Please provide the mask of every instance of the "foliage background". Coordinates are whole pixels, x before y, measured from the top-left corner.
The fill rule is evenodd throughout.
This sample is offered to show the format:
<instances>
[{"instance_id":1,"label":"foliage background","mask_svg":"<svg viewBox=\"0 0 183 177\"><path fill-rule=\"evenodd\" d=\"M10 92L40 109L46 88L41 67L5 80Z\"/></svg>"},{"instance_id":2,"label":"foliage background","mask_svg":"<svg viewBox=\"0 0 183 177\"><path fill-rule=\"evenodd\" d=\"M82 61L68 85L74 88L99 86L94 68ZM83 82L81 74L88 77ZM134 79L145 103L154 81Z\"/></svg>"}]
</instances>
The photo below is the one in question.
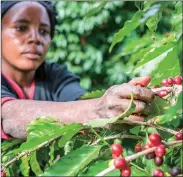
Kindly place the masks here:
<instances>
[{"instance_id":1,"label":"foliage background","mask_svg":"<svg viewBox=\"0 0 183 177\"><path fill-rule=\"evenodd\" d=\"M99 3L95 2L82 2L80 1L76 2L72 1L68 2L64 1L55 1L57 12L58 10L58 23L56 27L56 34L54 38L49 52L47 56L47 60L61 64L66 63L69 70L77 74L81 77L81 86L88 90L104 89L114 84L119 84L123 82L126 82L135 76L149 74L146 72L142 73L138 72L128 73L130 67L134 66L136 62L127 63L131 60L140 60L140 57L134 58L139 55L139 50L149 47L155 40L163 38L166 35L172 30L171 22L174 12L175 3L171 2L153 2L147 3L147 7L148 11L144 15L143 19L147 19L152 15L156 15L161 9L161 7L167 5L163 9L158 18L157 31L155 32L150 31L147 26L145 20L141 22L139 27L128 34L124 40L113 48L113 52L109 53L109 48L112 42L113 36L123 26L126 21L131 19L138 9L138 3L130 1L111 1ZM93 8L102 5L102 3L106 3L104 7L99 8L97 13L87 18L86 17L87 12Z\"/></svg>"}]
</instances>

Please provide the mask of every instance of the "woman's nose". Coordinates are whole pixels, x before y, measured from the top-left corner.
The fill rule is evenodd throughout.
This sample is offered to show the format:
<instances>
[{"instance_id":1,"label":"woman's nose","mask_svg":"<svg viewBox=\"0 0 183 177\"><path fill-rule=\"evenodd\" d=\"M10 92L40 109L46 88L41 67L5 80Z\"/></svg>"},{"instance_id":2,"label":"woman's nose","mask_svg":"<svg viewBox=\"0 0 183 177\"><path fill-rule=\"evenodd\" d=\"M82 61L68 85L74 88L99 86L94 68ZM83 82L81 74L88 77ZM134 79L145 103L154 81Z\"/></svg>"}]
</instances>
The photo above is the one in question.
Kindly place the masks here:
<instances>
[{"instance_id":1,"label":"woman's nose","mask_svg":"<svg viewBox=\"0 0 183 177\"><path fill-rule=\"evenodd\" d=\"M30 31L29 42L29 43L33 43L31 42L38 44L42 43L41 42L41 38L38 30L37 29L33 29Z\"/></svg>"}]
</instances>

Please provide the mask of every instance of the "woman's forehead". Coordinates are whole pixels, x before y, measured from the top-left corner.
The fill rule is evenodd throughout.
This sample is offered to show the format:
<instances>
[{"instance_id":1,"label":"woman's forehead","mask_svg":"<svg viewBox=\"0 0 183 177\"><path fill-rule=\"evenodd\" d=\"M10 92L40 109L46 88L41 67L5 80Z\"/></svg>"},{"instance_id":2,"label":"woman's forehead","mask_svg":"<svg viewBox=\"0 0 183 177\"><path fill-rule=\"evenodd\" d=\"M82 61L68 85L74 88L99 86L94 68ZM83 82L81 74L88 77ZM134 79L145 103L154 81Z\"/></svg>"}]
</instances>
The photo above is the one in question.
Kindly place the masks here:
<instances>
[{"instance_id":1,"label":"woman's forehead","mask_svg":"<svg viewBox=\"0 0 183 177\"><path fill-rule=\"evenodd\" d=\"M14 21L15 20L18 18L23 17L30 18L36 18L41 20L41 21L49 23L49 27L50 26L48 13L47 12L44 6L37 2L27 1L23 1L25 2L20 2L11 7L6 13L3 18L8 18Z\"/></svg>"}]
</instances>

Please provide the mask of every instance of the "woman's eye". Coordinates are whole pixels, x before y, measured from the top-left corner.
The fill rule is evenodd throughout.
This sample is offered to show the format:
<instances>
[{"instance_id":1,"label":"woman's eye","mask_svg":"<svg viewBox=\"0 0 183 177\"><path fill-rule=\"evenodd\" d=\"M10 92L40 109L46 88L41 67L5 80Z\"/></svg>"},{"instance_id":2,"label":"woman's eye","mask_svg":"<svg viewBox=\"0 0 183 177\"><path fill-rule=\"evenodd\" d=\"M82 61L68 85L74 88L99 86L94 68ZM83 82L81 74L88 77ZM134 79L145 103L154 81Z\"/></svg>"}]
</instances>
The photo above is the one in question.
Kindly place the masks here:
<instances>
[{"instance_id":1,"label":"woman's eye","mask_svg":"<svg viewBox=\"0 0 183 177\"><path fill-rule=\"evenodd\" d=\"M42 30L41 28L40 33L43 35L47 35L51 33L47 30L43 29Z\"/></svg>"},{"instance_id":2,"label":"woman's eye","mask_svg":"<svg viewBox=\"0 0 183 177\"><path fill-rule=\"evenodd\" d=\"M22 32L26 31L27 27L25 26L17 26L16 29L17 31Z\"/></svg>"}]
</instances>

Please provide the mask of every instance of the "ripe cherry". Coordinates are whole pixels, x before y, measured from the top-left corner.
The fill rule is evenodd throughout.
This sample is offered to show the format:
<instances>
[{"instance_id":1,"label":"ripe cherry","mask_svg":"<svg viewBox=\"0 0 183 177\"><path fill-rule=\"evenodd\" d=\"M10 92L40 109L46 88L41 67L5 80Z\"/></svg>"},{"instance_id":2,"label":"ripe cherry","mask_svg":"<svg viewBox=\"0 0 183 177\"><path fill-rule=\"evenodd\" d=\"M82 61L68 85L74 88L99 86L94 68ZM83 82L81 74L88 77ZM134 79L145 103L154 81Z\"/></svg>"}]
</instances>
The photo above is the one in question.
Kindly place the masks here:
<instances>
[{"instance_id":1,"label":"ripe cherry","mask_svg":"<svg viewBox=\"0 0 183 177\"><path fill-rule=\"evenodd\" d=\"M182 77L180 76L176 76L174 79L174 83L178 85L181 85L182 81Z\"/></svg>"},{"instance_id":2,"label":"ripe cherry","mask_svg":"<svg viewBox=\"0 0 183 177\"><path fill-rule=\"evenodd\" d=\"M166 87L170 86L169 85L167 82L167 79L163 79L161 82L162 85Z\"/></svg>"},{"instance_id":3,"label":"ripe cherry","mask_svg":"<svg viewBox=\"0 0 183 177\"><path fill-rule=\"evenodd\" d=\"M146 159L152 159L156 156L155 153L156 152L153 152L149 153L145 155Z\"/></svg>"},{"instance_id":4,"label":"ripe cherry","mask_svg":"<svg viewBox=\"0 0 183 177\"><path fill-rule=\"evenodd\" d=\"M143 146L143 150L146 150L152 147L151 146L150 144L146 144Z\"/></svg>"},{"instance_id":5,"label":"ripe cherry","mask_svg":"<svg viewBox=\"0 0 183 177\"><path fill-rule=\"evenodd\" d=\"M156 156L154 160L154 162L156 165L157 166L161 166L163 163L163 157L160 157Z\"/></svg>"},{"instance_id":6,"label":"ripe cherry","mask_svg":"<svg viewBox=\"0 0 183 177\"><path fill-rule=\"evenodd\" d=\"M1 171L1 177L6 177L6 175L5 171Z\"/></svg>"},{"instance_id":7,"label":"ripe cherry","mask_svg":"<svg viewBox=\"0 0 183 177\"><path fill-rule=\"evenodd\" d=\"M159 169L155 169L153 172L153 176L156 177L164 177L164 172L163 171Z\"/></svg>"},{"instance_id":8,"label":"ripe cherry","mask_svg":"<svg viewBox=\"0 0 183 177\"><path fill-rule=\"evenodd\" d=\"M149 140L152 144L156 146L161 144L161 139L162 141L160 134L156 133L154 133L149 136Z\"/></svg>"},{"instance_id":9,"label":"ripe cherry","mask_svg":"<svg viewBox=\"0 0 183 177\"><path fill-rule=\"evenodd\" d=\"M141 151L142 151L142 145L143 144L139 143L135 145L135 152L137 152L137 153Z\"/></svg>"},{"instance_id":10,"label":"ripe cherry","mask_svg":"<svg viewBox=\"0 0 183 177\"><path fill-rule=\"evenodd\" d=\"M131 174L131 170L129 166L126 166L124 169L120 170L121 174L122 177L129 177Z\"/></svg>"},{"instance_id":11,"label":"ripe cherry","mask_svg":"<svg viewBox=\"0 0 183 177\"><path fill-rule=\"evenodd\" d=\"M176 133L175 137L176 135L176 140L183 140L183 132L180 132Z\"/></svg>"},{"instance_id":12,"label":"ripe cherry","mask_svg":"<svg viewBox=\"0 0 183 177\"><path fill-rule=\"evenodd\" d=\"M157 146L155 150L155 152L156 156L161 157L163 157L165 155L166 151L166 147L162 144L158 146Z\"/></svg>"},{"instance_id":13,"label":"ripe cherry","mask_svg":"<svg viewBox=\"0 0 183 177\"><path fill-rule=\"evenodd\" d=\"M114 164L115 168L122 169L124 169L126 166L126 162L125 158L119 157L118 157L114 159Z\"/></svg>"},{"instance_id":14,"label":"ripe cherry","mask_svg":"<svg viewBox=\"0 0 183 177\"><path fill-rule=\"evenodd\" d=\"M174 83L174 79L170 77L170 79L169 77L166 81L169 86L172 86Z\"/></svg>"},{"instance_id":15,"label":"ripe cherry","mask_svg":"<svg viewBox=\"0 0 183 177\"><path fill-rule=\"evenodd\" d=\"M115 157L119 157L123 152L122 146L119 144L112 144L111 147L111 151L113 156Z\"/></svg>"},{"instance_id":16,"label":"ripe cherry","mask_svg":"<svg viewBox=\"0 0 183 177\"><path fill-rule=\"evenodd\" d=\"M181 173L181 169L178 167L173 167L170 172L171 176L176 176L180 174Z\"/></svg>"},{"instance_id":17,"label":"ripe cherry","mask_svg":"<svg viewBox=\"0 0 183 177\"><path fill-rule=\"evenodd\" d=\"M164 89L159 91L158 91L157 95L160 97L166 97L164 96L168 95L168 91Z\"/></svg>"}]
</instances>

